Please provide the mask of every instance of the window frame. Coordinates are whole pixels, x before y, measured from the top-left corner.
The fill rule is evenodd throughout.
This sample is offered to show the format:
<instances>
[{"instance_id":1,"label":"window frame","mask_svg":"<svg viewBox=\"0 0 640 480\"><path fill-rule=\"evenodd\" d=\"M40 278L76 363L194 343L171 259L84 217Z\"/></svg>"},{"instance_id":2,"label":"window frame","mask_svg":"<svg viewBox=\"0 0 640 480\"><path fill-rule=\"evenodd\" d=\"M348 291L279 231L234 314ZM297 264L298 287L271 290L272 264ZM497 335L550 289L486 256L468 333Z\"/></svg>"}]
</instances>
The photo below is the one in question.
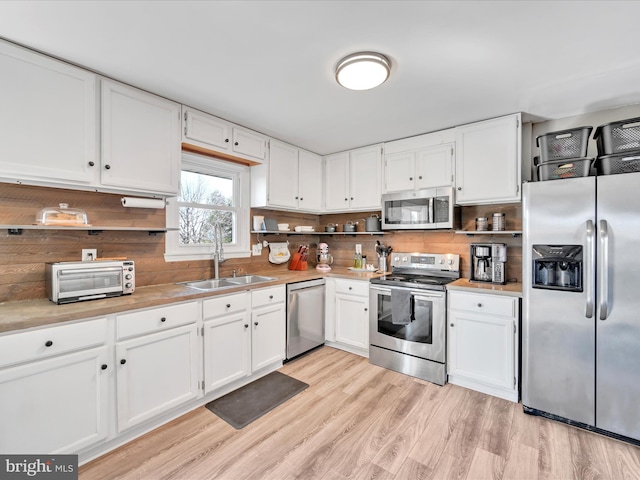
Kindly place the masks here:
<instances>
[{"instance_id":1,"label":"window frame","mask_svg":"<svg viewBox=\"0 0 640 480\"><path fill-rule=\"evenodd\" d=\"M236 244L224 244L224 258L241 258L250 256L250 167L192 153L183 152L181 157L180 176L183 170L208 175L225 177L233 180L234 207L220 206L221 210L234 211L236 215L235 230ZM179 211L180 203L177 196L167 198L166 218L167 232L165 236L165 261L211 260L213 258L214 248L213 244L199 245L180 245L179 236Z\"/></svg>"}]
</instances>

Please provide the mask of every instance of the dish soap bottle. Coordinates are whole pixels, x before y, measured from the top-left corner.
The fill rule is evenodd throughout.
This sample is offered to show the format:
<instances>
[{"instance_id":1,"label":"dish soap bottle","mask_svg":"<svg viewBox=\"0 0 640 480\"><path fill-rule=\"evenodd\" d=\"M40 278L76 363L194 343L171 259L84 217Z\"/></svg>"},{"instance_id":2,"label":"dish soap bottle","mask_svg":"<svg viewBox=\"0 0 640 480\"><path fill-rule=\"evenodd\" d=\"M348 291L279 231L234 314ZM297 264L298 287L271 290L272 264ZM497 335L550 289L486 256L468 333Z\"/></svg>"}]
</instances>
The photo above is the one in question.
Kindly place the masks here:
<instances>
[{"instance_id":1,"label":"dish soap bottle","mask_svg":"<svg viewBox=\"0 0 640 480\"><path fill-rule=\"evenodd\" d=\"M356 251L355 249L354 264L354 268L357 269L361 269L362 267L362 260L361 247L360 243L355 245Z\"/></svg>"}]
</instances>

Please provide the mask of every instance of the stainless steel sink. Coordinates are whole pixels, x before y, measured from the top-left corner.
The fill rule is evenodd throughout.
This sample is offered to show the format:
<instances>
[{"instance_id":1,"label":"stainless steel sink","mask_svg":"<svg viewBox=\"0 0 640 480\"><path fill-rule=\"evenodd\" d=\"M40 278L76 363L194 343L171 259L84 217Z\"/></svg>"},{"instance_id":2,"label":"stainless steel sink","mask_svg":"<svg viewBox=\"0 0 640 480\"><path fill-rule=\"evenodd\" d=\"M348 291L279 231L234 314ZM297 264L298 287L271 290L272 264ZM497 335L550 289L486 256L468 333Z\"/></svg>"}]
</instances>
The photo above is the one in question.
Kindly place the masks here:
<instances>
[{"instance_id":1,"label":"stainless steel sink","mask_svg":"<svg viewBox=\"0 0 640 480\"><path fill-rule=\"evenodd\" d=\"M211 279L195 281L179 282L180 285L184 285L191 288L210 291L219 289L235 287L243 285L250 285L275 280L275 278L256 275L243 275L245 276L229 277L218 279Z\"/></svg>"},{"instance_id":2,"label":"stainless steel sink","mask_svg":"<svg viewBox=\"0 0 640 480\"><path fill-rule=\"evenodd\" d=\"M238 285L246 285L260 283L275 280L275 278L256 275L243 275L245 276L230 277L223 280L233 284Z\"/></svg>"}]
</instances>

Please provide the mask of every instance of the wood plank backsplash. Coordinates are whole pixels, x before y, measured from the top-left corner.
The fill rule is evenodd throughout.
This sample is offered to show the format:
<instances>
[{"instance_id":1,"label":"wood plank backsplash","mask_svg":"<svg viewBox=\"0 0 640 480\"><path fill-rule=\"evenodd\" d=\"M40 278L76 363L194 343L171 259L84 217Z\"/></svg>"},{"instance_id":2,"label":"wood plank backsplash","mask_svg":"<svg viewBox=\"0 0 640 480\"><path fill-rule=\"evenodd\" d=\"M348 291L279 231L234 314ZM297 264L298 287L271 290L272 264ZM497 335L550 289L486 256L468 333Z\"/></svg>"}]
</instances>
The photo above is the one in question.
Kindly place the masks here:
<instances>
[{"instance_id":1,"label":"wood plank backsplash","mask_svg":"<svg viewBox=\"0 0 640 480\"><path fill-rule=\"evenodd\" d=\"M0 302L41 298L45 297L44 276L44 263L49 262L72 261L80 260L82 248L97 248L99 257L126 257L136 262L136 286L142 286L208 278L213 276L213 262L209 260L170 262L164 261L165 234L150 235L145 231L104 231L96 235L90 235L85 231L45 230L23 230L21 235L9 235L8 229L0 229L0 266L4 274L0 277ZM468 277L470 272L469 251L471 243L499 242L508 244L507 278L522 280L521 257L521 237L480 235L471 237L447 231L402 231L380 235L340 236L251 234L251 242L289 242L289 248L293 253L301 243L311 246L309 268L313 268L315 251L318 241L327 242L337 266L351 266L356 243L360 243L369 263L377 262L375 251L376 240L392 246L395 251L418 251L434 253L459 253L462 259L462 275ZM120 201L122 195L0 183L0 225L27 225L35 223L36 214L42 208L68 203L70 207L86 210L91 225L160 228L165 226L165 210L123 208ZM359 229L363 230L361 223L371 213L359 213L319 215L258 209L252 209L251 214L275 219L279 223L289 223L292 229L298 225L313 225L319 232L328 223L343 224L348 221L359 221ZM474 229L476 216L490 216L494 212L505 212L507 230L521 230L521 204L462 207L462 226L466 229ZM287 270L287 265L273 265L268 262L268 248L264 248L262 255L239 259L229 259L220 266L221 276L228 276L235 269L238 274L258 272L277 276L277 271Z\"/></svg>"}]
</instances>

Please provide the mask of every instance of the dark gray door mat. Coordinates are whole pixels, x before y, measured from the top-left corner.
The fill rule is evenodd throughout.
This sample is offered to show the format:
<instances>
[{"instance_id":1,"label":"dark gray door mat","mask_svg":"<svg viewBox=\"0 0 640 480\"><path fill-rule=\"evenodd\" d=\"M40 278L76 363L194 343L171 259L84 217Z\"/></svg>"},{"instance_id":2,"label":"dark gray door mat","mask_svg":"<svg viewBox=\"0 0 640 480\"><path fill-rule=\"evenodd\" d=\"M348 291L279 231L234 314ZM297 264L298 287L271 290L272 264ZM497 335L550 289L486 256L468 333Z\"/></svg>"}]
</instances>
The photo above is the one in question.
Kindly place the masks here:
<instances>
[{"instance_id":1,"label":"dark gray door mat","mask_svg":"<svg viewBox=\"0 0 640 480\"><path fill-rule=\"evenodd\" d=\"M235 428L241 429L307 388L310 385L276 371L269 374L237 390L206 404L206 408L217 415Z\"/></svg>"}]
</instances>

